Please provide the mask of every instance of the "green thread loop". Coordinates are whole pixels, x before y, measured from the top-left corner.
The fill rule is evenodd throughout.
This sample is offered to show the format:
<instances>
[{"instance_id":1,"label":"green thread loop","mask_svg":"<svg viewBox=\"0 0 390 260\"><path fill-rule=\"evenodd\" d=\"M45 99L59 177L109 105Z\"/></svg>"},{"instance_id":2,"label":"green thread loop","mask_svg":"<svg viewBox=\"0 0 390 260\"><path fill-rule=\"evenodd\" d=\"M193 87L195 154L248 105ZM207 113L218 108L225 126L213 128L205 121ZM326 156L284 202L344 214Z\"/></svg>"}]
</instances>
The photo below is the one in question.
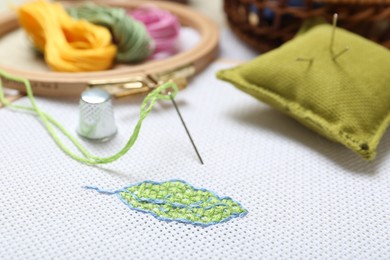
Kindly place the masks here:
<instances>
[{"instance_id":1,"label":"green thread loop","mask_svg":"<svg viewBox=\"0 0 390 260\"><path fill-rule=\"evenodd\" d=\"M1 79L0 82L0 102L6 106L15 109L33 112L36 113L41 120L44 126L52 138L62 151L73 159L82 163L94 165L111 163L117 160L128 152L137 140L143 121L148 115L158 100L169 100L177 95L178 89L175 83L170 81L161 85L148 94L141 106L139 120L134 128L133 132L125 146L117 153L108 157L100 157L92 155L89 151L80 144L77 139L68 132L61 124L46 113L41 110L36 103L29 80L20 77L16 77L0 70L0 76L13 81L23 83L26 88L27 95L32 106L30 107L18 105L14 105L5 98ZM54 129L57 128L81 153L85 157L82 157L74 153L67 147L63 143ZM169 90L170 94L163 94Z\"/></svg>"},{"instance_id":2,"label":"green thread loop","mask_svg":"<svg viewBox=\"0 0 390 260\"><path fill-rule=\"evenodd\" d=\"M120 8L113 8L104 6L100 6L92 3L87 3L80 6L69 8L68 11L71 16L77 19L84 19L92 23L106 27L111 31L115 43L118 49L116 60L120 62L139 62L145 60L154 52L155 44L144 25L144 24L128 16L125 10Z\"/></svg>"}]
</instances>

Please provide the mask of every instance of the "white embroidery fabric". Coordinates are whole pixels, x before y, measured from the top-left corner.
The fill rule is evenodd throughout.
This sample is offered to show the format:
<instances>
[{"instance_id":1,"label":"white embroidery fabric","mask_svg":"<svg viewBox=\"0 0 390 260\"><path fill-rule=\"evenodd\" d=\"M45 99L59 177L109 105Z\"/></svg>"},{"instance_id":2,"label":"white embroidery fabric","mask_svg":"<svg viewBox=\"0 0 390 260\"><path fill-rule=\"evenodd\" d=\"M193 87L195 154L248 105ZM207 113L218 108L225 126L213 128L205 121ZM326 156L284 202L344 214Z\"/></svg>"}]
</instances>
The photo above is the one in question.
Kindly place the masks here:
<instances>
[{"instance_id":1,"label":"white embroidery fabric","mask_svg":"<svg viewBox=\"0 0 390 260\"><path fill-rule=\"evenodd\" d=\"M199 163L171 102L160 102L145 121L135 147L116 163L92 168L72 160L59 150L37 119L30 114L6 109L0 109L0 259L40 258L73 259L112 258L118 259L149 258L183 259L231 258L240 259L277 258L390 259L390 132L386 133L379 147L378 157L373 163L366 162L345 147L322 138L293 120L227 84L216 79L214 75L216 71L230 65L215 63L178 95L176 100L205 162L203 166ZM132 211L114 196L107 196L82 188L88 184L112 191L143 180L165 181L171 179L183 179L195 186L209 189L222 196L231 196L250 211L245 218L237 218L225 223L205 228L180 223L159 221L150 215ZM116 101L114 109L119 132L113 140L104 144L84 143L90 150L100 155L112 155L124 145L136 121L142 99L134 97ZM70 130L75 130L78 122L78 100L55 100L36 98L39 106L61 122ZM16 103L26 105L30 102L24 98Z\"/></svg>"}]
</instances>

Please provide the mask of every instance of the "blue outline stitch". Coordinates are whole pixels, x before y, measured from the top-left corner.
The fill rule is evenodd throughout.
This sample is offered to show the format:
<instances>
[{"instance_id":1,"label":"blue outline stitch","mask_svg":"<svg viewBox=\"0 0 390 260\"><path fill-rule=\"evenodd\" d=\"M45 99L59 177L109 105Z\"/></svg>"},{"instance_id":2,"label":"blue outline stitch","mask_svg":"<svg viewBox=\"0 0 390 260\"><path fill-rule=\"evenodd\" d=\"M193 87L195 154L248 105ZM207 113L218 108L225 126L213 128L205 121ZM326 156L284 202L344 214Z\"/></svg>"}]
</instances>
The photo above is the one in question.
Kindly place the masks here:
<instances>
[{"instance_id":1,"label":"blue outline stitch","mask_svg":"<svg viewBox=\"0 0 390 260\"><path fill-rule=\"evenodd\" d=\"M138 211L140 212L149 214L159 220L169 222L176 222L195 225L196 226L207 227L209 226L226 222L234 218L243 217L248 214L248 210L244 207L237 201L229 197L222 197L218 196L214 191L208 190L204 188L195 188L194 186L183 180L175 179L162 182L151 181L149 180L130 185L118 190L114 191L108 191L102 190L97 187L93 186L86 186L83 188L94 190L102 194L111 195L115 195L126 205L132 210ZM208 192L215 196L219 200L223 200L225 199L230 200L235 203L245 211L239 214L235 213L228 217L218 222L214 221L206 224L199 222L193 222L186 219L173 219L161 217L155 213L151 211L145 210L131 206L120 194L120 193L124 192L129 194L135 199L140 202L146 202L155 204L159 205L166 204L167 202L161 199L157 200L145 198L140 198L136 195L128 191L129 188L135 187L144 184L161 185L170 182L179 182L187 185L195 191L201 191ZM201 208L198 206L204 202L200 201L190 205L186 205L178 203L168 203L169 204L175 207L180 208ZM208 210L218 206L226 206L226 204L220 202L208 207L204 210ZM168 195L164 198L168 198L172 195ZM213 198L209 198L208 201Z\"/></svg>"}]
</instances>

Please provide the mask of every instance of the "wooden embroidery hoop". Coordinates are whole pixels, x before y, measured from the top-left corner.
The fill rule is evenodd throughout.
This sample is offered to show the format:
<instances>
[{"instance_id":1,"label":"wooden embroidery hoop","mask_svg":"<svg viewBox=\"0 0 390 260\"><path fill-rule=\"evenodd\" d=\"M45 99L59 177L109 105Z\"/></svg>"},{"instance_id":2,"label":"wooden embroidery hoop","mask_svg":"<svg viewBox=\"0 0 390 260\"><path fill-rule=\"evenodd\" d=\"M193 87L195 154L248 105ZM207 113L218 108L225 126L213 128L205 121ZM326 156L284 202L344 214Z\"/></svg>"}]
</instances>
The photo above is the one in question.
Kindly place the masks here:
<instances>
[{"instance_id":1,"label":"wooden embroidery hoop","mask_svg":"<svg viewBox=\"0 0 390 260\"><path fill-rule=\"evenodd\" d=\"M116 97L120 97L142 92L146 92L167 80L172 80L181 86L185 85L188 78L199 72L207 66L217 56L219 36L218 27L207 17L183 5L166 2L149 1L147 2L160 8L168 10L179 18L181 24L195 29L200 35L200 40L198 44L190 50L177 54L166 59L150 61L137 65L121 65L117 68L110 70L98 72L76 73L41 72L21 70L0 65L0 69L5 71L15 76L21 77L29 79L35 95L55 97L72 97L79 96L81 92L87 88L96 86L103 87ZM0 17L0 37L19 28L18 20L15 14L10 13ZM118 0L104 1L94 1L101 4L128 9L133 9L145 4L145 1L134 0L134 1ZM25 93L25 86L19 82L12 81L1 77L4 85L8 88L15 89ZM74 3L63 1L65 5L74 5Z\"/></svg>"}]
</instances>

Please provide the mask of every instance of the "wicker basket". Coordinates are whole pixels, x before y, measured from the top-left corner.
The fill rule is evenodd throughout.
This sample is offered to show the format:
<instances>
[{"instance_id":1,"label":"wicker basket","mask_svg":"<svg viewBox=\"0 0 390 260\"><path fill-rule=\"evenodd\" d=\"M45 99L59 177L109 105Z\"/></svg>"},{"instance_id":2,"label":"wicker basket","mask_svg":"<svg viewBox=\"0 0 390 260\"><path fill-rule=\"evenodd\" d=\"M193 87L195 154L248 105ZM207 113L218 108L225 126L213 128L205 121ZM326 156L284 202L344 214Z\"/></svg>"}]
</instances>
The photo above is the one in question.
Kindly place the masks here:
<instances>
[{"instance_id":1,"label":"wicker basket","mask_svg":"<svg viewBox=\"0 0 390 260\"><path fill-rule=\"evenodd\" d=\"M334 13L338 13L338 26L345 28L390 48L390 0L327 0L321 1L301 0L224 0L224 7L230 27L243 41L262 52L275 48L292 38L297 32L305 20L316 17L320 17L330 21Z\"/></svg>"}]
</instances>

